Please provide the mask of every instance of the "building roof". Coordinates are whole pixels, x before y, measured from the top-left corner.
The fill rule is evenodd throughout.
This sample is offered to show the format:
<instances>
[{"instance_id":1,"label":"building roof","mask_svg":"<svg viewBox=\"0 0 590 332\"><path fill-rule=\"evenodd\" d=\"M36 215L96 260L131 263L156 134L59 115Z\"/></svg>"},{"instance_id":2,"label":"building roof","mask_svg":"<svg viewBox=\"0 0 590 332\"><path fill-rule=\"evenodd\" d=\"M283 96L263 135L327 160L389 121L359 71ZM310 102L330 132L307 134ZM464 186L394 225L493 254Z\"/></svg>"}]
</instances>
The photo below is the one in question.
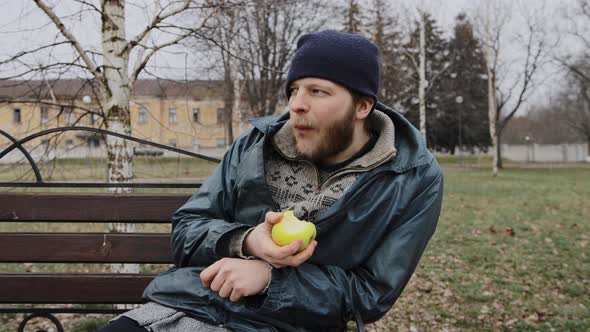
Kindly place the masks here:
<instances>
[{"instance_id":1,"label":"building roof","mask_svg":"<svg viewBox=\"0 0 590 332\"><path fill-rule=\"evenodd\" d=\"M56 99L77 99L87 95L91 96L100 95L95 82L91 80L73 79L60 79L58 80L8 80L0 81L0 100L34 100L51 99L53 94ZM177 81L158 79L142 79L136 81L132 92L132 96L145 96L171 98L187 97L197 100L223 97L223 82L219 80L203 80Z\"/></svg>"}]
</instances>

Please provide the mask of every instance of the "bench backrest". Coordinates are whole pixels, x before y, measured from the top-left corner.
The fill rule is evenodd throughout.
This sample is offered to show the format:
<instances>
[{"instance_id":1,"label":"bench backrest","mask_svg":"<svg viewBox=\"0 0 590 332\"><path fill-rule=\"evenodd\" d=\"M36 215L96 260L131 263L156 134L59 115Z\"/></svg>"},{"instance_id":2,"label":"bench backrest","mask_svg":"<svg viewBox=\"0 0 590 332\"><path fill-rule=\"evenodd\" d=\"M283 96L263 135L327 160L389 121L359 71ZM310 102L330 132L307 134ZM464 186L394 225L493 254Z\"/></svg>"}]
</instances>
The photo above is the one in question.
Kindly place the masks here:
<instances>
[{"instance_id":1,"label":"bench backrest","mask_svg":"<svg viewBox=\"0 0 590 332\"><path fill-rule=\"evenodd\" d=\"M106 223L116 222L127 223L169 223L173 212L188 200L189 194L132 194L118 195L114 194L48 193L0 193L0 222L15 222ZM166 233L58 233L0 232L0 263L137 263L168 264L172 262L170 255L170 235ZM0 303L140 303L142 292L155 275L150 273L126 274L103 273L13 273L0 272Z\"/></svg>"}]
</instances>

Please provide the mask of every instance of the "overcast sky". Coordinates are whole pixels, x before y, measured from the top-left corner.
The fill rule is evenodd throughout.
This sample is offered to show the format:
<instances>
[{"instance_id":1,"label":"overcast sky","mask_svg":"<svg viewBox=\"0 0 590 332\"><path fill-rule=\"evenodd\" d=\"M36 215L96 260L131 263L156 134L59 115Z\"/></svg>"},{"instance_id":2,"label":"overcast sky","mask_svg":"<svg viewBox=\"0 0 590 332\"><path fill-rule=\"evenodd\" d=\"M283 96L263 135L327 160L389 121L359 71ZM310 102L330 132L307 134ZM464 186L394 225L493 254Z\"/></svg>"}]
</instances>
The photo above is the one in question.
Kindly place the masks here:
<instances>
[{"instance_id":1,"label":"overcast sky","mask_svg":"<svg viewBox=\"0 0 590 332\"><path fill-rule=\"evenodd\" d=\"M58 32L32 1L0 0L0 62L20 51L32 49L57 38ZM389 0L392 9L405 18L418 6L430 13L449 36L452 31L455 18L459 12L475 13L475 0ZM99 18L88 13L77 14L80 4L71 0L52 1L56 6L56 11L62 15L68 15L68 27L85 46L100 52ZM151 61L149 70L178 79L184 78L185 74L193 78L199 62L192 52L178 48L172 48L160 54ZM565 24L560 13L578 0L553 1L549 0L521 0L515 2L519 9L534 10L544 7L544 12L540 15L546 15L547 22L546 26L548 33L553 34ZM138 33L148 20L146 12L138 7L151 6L152 0L130 1L127 7L127 38ZM545 102L551 91L559 87L559 70L554 66L547 66L539 77L539 82L544 82L544 87L539 89L531 100L536 103ZM507 40L505 57L516 64L522 59L522 47L512 37ZM72 53L68 46L53 50L51 56L55 59L68 59L72 57ZM511 33L523 28L522 19L519 15L513 15L510 27ZM10 66L0 66L0 77L6 77L11 70ZM47 61L47 53L33 60L39 62ZM488 0L508 3L515 1L503 0ZM576 47L565 42L567 47Z\"/></svg>"}]
</instances>

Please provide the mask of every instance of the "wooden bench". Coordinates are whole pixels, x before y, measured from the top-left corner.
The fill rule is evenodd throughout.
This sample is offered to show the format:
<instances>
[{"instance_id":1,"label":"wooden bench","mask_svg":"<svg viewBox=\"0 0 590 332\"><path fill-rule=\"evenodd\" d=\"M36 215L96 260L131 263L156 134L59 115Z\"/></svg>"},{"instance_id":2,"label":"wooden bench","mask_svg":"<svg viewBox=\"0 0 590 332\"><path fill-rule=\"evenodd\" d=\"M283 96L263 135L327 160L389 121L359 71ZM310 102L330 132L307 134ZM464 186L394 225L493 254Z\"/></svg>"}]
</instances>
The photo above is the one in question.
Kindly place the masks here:
<instances>
[{"instance_id":1,"label":"wooden bench","mask_svg":"<svg viewBox=\"0 0 590 332\"><path fill-rule=\"evenodd\" d=\"M119 273L70 273L58 272L54 273L38 272L10 273L0 271L0 306L0 313L23 313L28 314L20 323L19 332L23 332L27 322L36 317L43 317L53 322L59 332L64 332L63 327L54 314L64 313L101 314L118 314L128 309L106 309L71 307L44 307L45 305L68 304L141 304L141 296L144 289L156 274L152 273L123 274ZM23 223L41 222L54 223L105 223L117 222L151 224L158 223L169 223L173 212L186 202L190 196L186 194L127 194L123 195L94 193L6 193L0 193L0 222ZM170 233L121 233L101 232L97 233L25 232L0 232L0 263L84 263L88 264L111 263L171 264ZM362 321L357 317L357 331L365 330ZM24 303L44 306L22 306Z\"/></svg>"},{"instance_id":2,"label":"wooden bench","mask_svg":"<svg viewBox=\"0 0 590 332\"><path fill-rule=\"evenodd\" d=\"M29 314L20 324L19 331L23 331L28 321L36 317L45 317L55 324L59 332L64 329L53 313L90 313L113 314L120 313L126 309L58 308L49 308L22 306L22 304L133 304L140 303L142 291L154 277L153 273L124 274L110 273L54 273L36 272L14 273L0 272L0 302L4 307L0 309L1 313L25 313ZM169 223L173 212L189 198L189 194L134 194L118 195L114 194L48 193L0 193L0 222L26 223L37 222L60 223L109 223L114 222L137 223ZM0 263L113 263L170 264L170 233L114 233L106 232L92 233L20 232L0 232Z\"/></svg>"}]
</instances>

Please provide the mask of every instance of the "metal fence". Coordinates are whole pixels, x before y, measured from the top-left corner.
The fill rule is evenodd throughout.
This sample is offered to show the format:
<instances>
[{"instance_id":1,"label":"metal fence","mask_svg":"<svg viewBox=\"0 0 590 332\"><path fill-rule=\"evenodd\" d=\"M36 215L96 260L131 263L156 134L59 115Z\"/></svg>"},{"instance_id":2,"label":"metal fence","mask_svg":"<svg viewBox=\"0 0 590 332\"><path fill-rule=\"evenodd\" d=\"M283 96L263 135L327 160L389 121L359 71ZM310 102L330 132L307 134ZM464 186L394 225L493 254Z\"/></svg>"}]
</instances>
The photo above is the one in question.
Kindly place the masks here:
<instances>
[{"instance_id":1,"label":"metal fence","mask_svg":"<svg viewBox=\"0 0 590 332\"><path fill-rule=\"evenodd\" d=\"M502 157L510 160L522 162L590 162L590 157L588 154L588 143L544 145L531 143L526 145L512 145L502 144Z\"/></svg>"}]
</instances>

